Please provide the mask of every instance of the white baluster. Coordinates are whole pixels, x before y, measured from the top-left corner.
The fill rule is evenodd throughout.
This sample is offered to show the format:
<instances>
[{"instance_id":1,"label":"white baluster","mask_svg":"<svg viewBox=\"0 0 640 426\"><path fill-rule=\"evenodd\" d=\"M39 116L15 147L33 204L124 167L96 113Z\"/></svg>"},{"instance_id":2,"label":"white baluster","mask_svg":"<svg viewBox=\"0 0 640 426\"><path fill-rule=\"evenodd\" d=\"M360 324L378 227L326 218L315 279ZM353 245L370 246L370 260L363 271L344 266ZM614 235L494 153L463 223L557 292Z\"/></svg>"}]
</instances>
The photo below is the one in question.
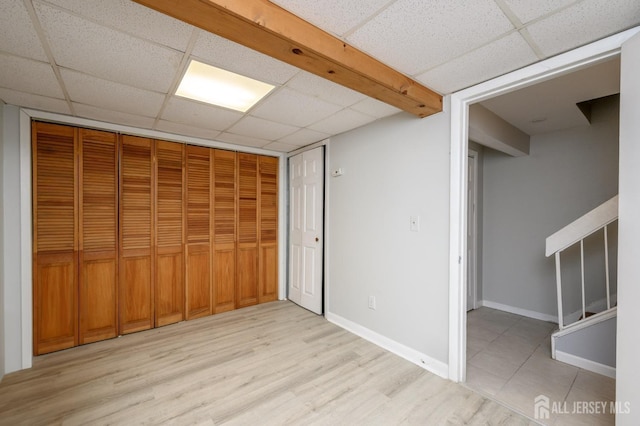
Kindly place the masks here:
<instances>
[{"instance_id":1,"label":"white baluster","mask_svg":"<svg viewBox=\"0 0 640 426\"><path fill-rule=\"evenodd\" d=\"M563 325L563 316L562 295L561 272L560 252L559 251L555 253L556 273L557 289L558 311L558 321L559 329L562 330L564 326Z\"/></svg>"},{"instance_id":2,"label":"white baluster","mask_svg":"<svg viewBox=\"0 0 640 426\"><path fill-rule=\"evenodd\" d=\"M604 239L605 261L605 274L606 290L607 310L611 309L610 292L610 281L609 264L608 241L608 228L606 224L604 227Z\"/></svg>"}]
</instances>

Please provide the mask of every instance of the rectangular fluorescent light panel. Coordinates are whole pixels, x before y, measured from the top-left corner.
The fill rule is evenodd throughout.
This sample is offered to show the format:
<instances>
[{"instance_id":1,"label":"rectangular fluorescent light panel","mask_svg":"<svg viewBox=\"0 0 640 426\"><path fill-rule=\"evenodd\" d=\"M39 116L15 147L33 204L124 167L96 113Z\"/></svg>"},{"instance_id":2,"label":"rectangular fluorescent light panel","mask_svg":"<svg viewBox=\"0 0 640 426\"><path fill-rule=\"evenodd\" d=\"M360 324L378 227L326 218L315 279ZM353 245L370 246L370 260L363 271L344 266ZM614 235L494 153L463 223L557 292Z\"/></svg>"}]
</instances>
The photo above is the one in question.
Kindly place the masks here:
<instances>
[{"instance_id":1,"label":"rectangular fluorescent light panel","mask_svg":"<svg viewBox=\"0 0 640 426\"><path fill-rule=\"evenodd\" d=\"M246 77L193 60L192 59L175 95L243 112L248 110L271 91L275 86Z\"/></svg>"}]
</instances>

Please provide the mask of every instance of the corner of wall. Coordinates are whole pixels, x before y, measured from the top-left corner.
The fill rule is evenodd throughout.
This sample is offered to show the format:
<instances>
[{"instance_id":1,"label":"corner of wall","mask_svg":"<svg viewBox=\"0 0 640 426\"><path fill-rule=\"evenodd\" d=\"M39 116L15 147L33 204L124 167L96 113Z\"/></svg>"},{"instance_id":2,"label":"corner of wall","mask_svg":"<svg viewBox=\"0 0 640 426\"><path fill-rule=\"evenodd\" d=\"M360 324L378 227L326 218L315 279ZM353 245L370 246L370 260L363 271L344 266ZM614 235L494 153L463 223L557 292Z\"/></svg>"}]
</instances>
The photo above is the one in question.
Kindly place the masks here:
<instances>
[{"instance_id":1,"label":"corner of wall","mask_svg":"<svg viewBox=\"0 0 640 426\"><path fill-rule=\"evenodd\" d=\"M3 370L4 374L23 369L23 362L22 279L21 264L22 249L21 240L21 208L20 139L21 131L20 108L10 105L3 105L2 157L2 172L3 176L2 193L3 205L19 207L3 210L2 237L2 247L11 247L13 250L3 250L3 285L2 304L0 308L1 321L3 322L2 335L4 347L3 356Z\"/></svg>"},{"instance_id":2,"label":"corner of wall","mask_svg":"<svg viewBox=\"0 0 640 426\"><path fill-rule=\"evenodd\" d=\"M4 201L3 175L4 171L3 163L4 155L3 153L0 157L0 382L5 374L5 351L4 308ZM4 103L0 101L0 152L3 152L4 146Z\"/></svg>"}]
</instances>

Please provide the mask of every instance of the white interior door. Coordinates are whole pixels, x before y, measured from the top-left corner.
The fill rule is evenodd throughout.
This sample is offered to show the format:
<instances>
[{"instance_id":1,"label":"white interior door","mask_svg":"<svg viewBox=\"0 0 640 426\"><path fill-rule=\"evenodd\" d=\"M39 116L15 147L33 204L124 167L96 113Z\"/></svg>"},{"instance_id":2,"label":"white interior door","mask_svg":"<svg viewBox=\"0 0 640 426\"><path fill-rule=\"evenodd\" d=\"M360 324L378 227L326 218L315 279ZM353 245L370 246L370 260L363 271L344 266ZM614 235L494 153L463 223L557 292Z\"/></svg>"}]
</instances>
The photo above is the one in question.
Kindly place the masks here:
<instances>
[{"instance_id":1,"label":"white interior door","mask_svg":"<svg viewBox=\"0 0 640 426\"><path fill-rule=\"evenodd\" d=\"M289 299L303 307L317 314L322 314L323 304L323 235L324 185L324 167L323 148L319 147L289 158L290 176L290 254L289 277Z\"/></svg>"},{"instance_id":2,"label":"white interior door","mask_svg":"<svg viewBox=\"0 0 640 426\"><path fill-rule=\"evenodd\" d=\"M467 211L467 257L468 261L467 266L467 311L475 309L477 304L477 208L477 163L478 153L470 150L468 157Z\"/></svg>"}]
</instances>

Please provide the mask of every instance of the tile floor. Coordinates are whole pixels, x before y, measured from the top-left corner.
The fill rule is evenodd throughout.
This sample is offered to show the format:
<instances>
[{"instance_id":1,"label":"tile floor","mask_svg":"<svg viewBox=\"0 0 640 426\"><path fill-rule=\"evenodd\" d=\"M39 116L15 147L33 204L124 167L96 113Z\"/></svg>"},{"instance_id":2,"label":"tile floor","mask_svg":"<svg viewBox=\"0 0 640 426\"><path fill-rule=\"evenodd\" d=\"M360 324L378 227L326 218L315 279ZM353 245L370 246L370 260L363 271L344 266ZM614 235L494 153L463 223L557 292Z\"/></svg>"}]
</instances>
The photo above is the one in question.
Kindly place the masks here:
<instances>
[{"instance_id":1,"label":"tile floor","mask_svg":"<svg viewBox=\"0 0 640 426\"><path fill-rule=\"evenodd\" d=\"M615 415L608 413L611 401L615 401L615 380L552 359L550 351L551 333L556 329L556 324L524 317L506 312L483 307L469 312L467 316L467 386L489 396L495 400L530 417L534 418L534 397L545 394L552 404L556 404L557 412L551 414L550 419L541 421L547 425L614 425ZM606 414L577 414L573 412L585 407L581 401L606 402Z\"/></svg>"}]
</instances>

